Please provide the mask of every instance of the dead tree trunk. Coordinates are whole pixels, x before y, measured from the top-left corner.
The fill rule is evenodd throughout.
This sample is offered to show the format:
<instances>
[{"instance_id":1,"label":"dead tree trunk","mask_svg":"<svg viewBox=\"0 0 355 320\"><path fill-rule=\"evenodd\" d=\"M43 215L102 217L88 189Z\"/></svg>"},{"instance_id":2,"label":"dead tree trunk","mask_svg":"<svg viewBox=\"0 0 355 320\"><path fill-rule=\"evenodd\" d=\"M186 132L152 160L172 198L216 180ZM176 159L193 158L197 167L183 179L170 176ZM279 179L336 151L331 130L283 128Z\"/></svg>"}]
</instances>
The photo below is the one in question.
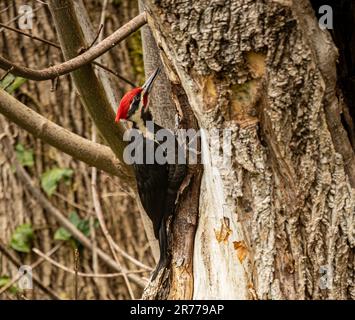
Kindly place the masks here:
<instances>
[{"instance_id":1,"label":"dead tree trunk","mask_svg":"<svg viewBox=\"0 0 355 320\"><path fill-rule=\"evenodd\" d=\"M149 23L159 48L161 57L172 85L181 89L201 128L213 133L214 139L201 138L203 151L208 159L221 160L221 144L215 143L230 135L232 144L230 162L210 161L205 164L199 200L199 217L193 252L193 275L186 286L191 298L262 299L351 299L355 298L354 275L355 257L354 211L355 159L347 133L343 128L340 115L347 107L338 88L336 71L337 51L329 32L321 30L308 0L247 0L197 1L146 0L144 3L149 15ZM160 297L169 297L178 280L172 277L148 291L160 291ZM187 239L175 238L175 248ZM186 294L175 294L174 298L187 298Z\"/></svg>"}]
</instances>

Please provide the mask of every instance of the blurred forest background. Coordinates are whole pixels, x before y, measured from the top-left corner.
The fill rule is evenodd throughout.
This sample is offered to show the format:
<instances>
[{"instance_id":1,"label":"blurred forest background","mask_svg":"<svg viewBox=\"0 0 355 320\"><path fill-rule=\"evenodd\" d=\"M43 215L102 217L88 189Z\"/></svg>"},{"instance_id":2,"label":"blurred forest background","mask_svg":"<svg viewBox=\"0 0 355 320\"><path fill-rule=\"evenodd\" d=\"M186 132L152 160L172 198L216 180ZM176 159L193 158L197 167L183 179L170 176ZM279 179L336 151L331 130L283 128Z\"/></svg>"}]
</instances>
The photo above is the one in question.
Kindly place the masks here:
<instances>
[{"instance_id":1,"label":"blurred forest background","mask_svg":"<svg viewBox=\"0 0 355 320\"><path fill-rule=\"evenodd\" d=\"M105 274L115 272L98 258L95 246L110 254L110 250L95 215L92 190L94 186L98 191L104 217L110 234L121 249L146 265L153 266L154 262L135 201L121 189L117 180L78 161L35 138L0 115L0 291L9 284L18 271L18 262L22 265L31 265L39 260L43 262L33 269L33 273L42 284L34 283L34 290L20 291L16 283L0 295L0 299L52 299L51 292L61 298L74 299L76 282L73 274L43 259L33 252L34 247L45 254L60 244L59 249L51 255L51 259L71 270L77 268L80 272ZM82 106L70 75L60 77L57 83L28 81L20 78L8 85L11 79L7 77L0 83L19 100L52 121L88 139L96 138L92 128L92 122ZM20 64L37 68L43 68L63 61L63 57L57 48L24 36L0 26L0 55L8 57ZM144 79L143 60L140 35L140 30L105 55L105 63L109 68L134 84L141 84ZM87 0L85 4L87 12L98 33L104 12L105 22L100 37L108 35L138 14L138 6L136 1L126 0L111 0L107 1ZM87 249L78 244L37 201L33 199L26 186L19 180L14 167L8 159L13 154L29 174L37 188L46 194L54 206L83 232L91 240L94 250ZM79 299L122 299L131 298L122 277L86 277L78 276L77 293ZM31 33L58 44L50 13L46 5L38 1L26 1L35 11ZM19 8L23 1L2 0L0 4L0 22L11 27L18 28ZM108 72L111 83L115 86L118 100L126 90L131 89L131 84ZM148 271L119 256L120 263L128 270L136 272L139 277L150 277ZM131 283L135 297L140 297L142 290L141 286ZM74 248L78 248L79 260L75 259Z\"/></svg>"}]
</instances>

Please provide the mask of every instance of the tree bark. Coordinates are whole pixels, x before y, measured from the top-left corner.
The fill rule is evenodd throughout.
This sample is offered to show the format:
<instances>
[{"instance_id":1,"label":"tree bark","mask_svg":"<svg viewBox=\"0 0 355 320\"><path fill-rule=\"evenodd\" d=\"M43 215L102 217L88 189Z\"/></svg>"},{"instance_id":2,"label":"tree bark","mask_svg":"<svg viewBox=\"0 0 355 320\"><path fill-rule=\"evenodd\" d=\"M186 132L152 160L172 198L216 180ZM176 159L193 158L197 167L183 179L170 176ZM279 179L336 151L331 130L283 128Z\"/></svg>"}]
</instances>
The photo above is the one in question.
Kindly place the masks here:
<instances>
[{"instance_id":1,"label":"tree bark","mask_svg":"<svg viewBox=\"0 0 355 320\"><path fill-rule=\"evenodd\" d=\"M354 152L340 120L341 101L336 86L336 70L337 50L328 32L320 30L309 0L294 1L284 0L263 1L259 0L192 1L146 0L144 4L148 12L148 22L155 38L170 81L181 85L200 127L212 135L211 140L202 134L202 149L207 160L214 160L205 164L199 201L199 221L194 243L193 264L193 299L355 299L354 272L355 263L354 196ZM228 138L229 133L231 140L231 160L223 163L220 152L223 137ZM174 288L177 280L172 277L155 288L164 297L169 296L169 288Z\"/></svg>"}]
</instances>

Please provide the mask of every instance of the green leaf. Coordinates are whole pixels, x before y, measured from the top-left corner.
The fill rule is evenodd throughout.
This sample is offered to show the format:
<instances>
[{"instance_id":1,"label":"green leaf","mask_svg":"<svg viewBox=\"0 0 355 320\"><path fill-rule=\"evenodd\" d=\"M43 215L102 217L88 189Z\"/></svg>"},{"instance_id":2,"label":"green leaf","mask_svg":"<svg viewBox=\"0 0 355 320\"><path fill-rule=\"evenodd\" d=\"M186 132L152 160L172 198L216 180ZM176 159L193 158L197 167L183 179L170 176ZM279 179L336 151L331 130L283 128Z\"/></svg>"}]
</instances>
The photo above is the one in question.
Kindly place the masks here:
<instances>
[{"instance_id":1,"label":"green leaf","mask_svg":"<svg viewBox=\"0 0 355 320\"><path fill-rule=\"evenodd\" d=\"M77 213L74 211L72 211L69 216L69 220L71 221L74 226L78 228L79 224L80 224L81 220Z\"/></svg>"},{"instance_id":2,"label":"green leaf","mask_svg":"<svg viewBox=\"0 0 355 320\"><path fill-rule=\"evenodd\" d=\"M69 216L69 219L72 224L86 236L90 236L90 223L89 219L81 219L78 214L74 211L72 211ZM74 239L73 238L71 233L66 229L62 227L59 227L55 233L54 238L55 240L68 241L69 241L76 247L78 246L79 242ZM94 226L94 228L98 228L99 224L97 219L95 219Z\"/></svg>"},{"instance_id":3,"label":"green leaf","mask_svg":"<svg viewBox=\"0 0 355 320\"><path fill-rule=\"evenodd\" d=\"M11 278L10 277L6 275L2 275L1 277L0 275L0 288L6 286L11 280ZM20 291L18 287L13 285L13 286L10 287L9 290L12 294L15 294Z\"/></svg>"},{"instance_id":4,"label":"green leaf","mask_svg":"<svg viewBox=\"0 0 355 320\"><path fill-rule=\"evenodd\" d=\"M90 234L90 224L89 220L84 220L80 221L80 222L78 226L78 228L85 236L89 236Z\"/></svg>"},{"instance_id":5,"label":"green leaf","mask_svg":"<svg viewBox=\"0 0 355 320\"><path fill-rule=\"evenodd\" d=\"M10 243L10 247L18 252L29 253L31 250L32 241L34 237L34 233L31 225L29 224L23 224L19 226L18 226L15 230L11 237Z\"/></svg>"},{"instance_id":6,"label":"green leaf","mask_svg":"<svg viewBox=\"0 0 355 320\"><path fill-rule=\"evenodd\" d=\"M34 165L33 150L31 149L25 149L23 145L21 144L17 144L15 150L16 148L16 156L18 160L22 166L32 167Z\"/></svg>"},{"instance_id":7,"label":"green leaf","mask_svg":"<svg viewBox=\"0 0 355 320\"><path fill-rule=\"evenodd\" d=\"M5 275L1 275L3 276L0 276L0 287L3 287L7 285L10 281L10 277Z\"/></svg>"},{"instance_id":8,"label":"green leaf","mask_svg":"<svg viewBox=\"0 0 355 320\"><path fill-rule=\"evenodd\" d=\"M16 77L14 81L6 90L9 94L12 94L20 88L27 80L27 79L20 77Z\"/></svg>"},{"instance_id":9,"label":"green leaf","mask_svg":"<svg viewBox=\"0 0 355 320\"><path fill-rule=\"evenodd\" d=\"M70 232L66 229L62 227L59 227L55 233L54 238L55 240L68 241L72 236Z\"/></svg>"},{"instance_id":10,"label":"green leaf","mask_svg":"<svg viewBox=\"0 0 355 320\"><path fill-rule=\"evenodd\" d=\"M41 175L41 185L43 189L47 194L49 196L50 196L54 193L57 188L60 181L63 180L68 183L73 174L73 171L69 169L58 168L54 168L52 169L47 171Z\"/></svg>"},{"instance_id":11,"label":"green leaf","mask_svg":"<svg viewBox=\"0 0 355 320\"><path fill-rule=\"evenodd\" d=\"M10 94L12 94L22 86L27 80L27 79L20 77L16 77L10 73L1 81L0 82L0 88L5 89Z\"/></svg>"}]
</instances>

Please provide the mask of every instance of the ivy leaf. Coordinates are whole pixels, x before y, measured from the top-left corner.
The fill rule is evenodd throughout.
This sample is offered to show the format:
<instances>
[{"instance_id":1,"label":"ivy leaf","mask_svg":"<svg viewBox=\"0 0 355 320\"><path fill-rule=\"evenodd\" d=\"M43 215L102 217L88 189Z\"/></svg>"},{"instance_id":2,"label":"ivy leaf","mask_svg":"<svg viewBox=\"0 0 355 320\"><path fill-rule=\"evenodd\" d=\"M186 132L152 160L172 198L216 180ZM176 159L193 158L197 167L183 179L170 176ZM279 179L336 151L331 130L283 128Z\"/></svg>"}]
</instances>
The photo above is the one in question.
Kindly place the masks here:
<instances>
[{"instance_id":1,"label":"ivy leaf","mask_svg":"<svg viewBox=\"0 0 355 320\"><path fill-rule=\"evenodd\" d=\"M55 240L68 241L72 239L72 235L66 228L62 227L59 227L55 233L54 238ZM75 211L72 211L69 216L69 219L72 224L77 228L81 221L80 217L78 215Z\"/></svg>"},{"instance_id":2,"label":"ivy leaf","mask_svg":"<svg viewBox=\"0 0 355 320\"><path fill-rule=\"evenodd\" d=\"M23 145L21 144L17 144L15 150L16 148L16 156L18 160L22 166L32 167L34 165L33 150L31 149L25 149Z\"/></svg>"},{"instance_id":3,"label":"ivy leaf","mask_svg":"<svg viewBox=\"0 0 355 320\"><path fill-rule=\"evenodd\" d=\"M71 221L74 226L78 228L79 224L80 224L81 220L77 213L75 212L77 211L72 211L69 216L69 220Z\"/></svg>"},{"instance_id":4,"label":"ivy leaf","mask_svg":"<svg viewBox=\"0 0 355 320\"><path fill-rule=\"evenodd\" d=\"M89 220L83 220L79 223L78 228L85 236L89 236L90 234L90 224Z\"/></svg>"},{"instance_id":5,"label":"ivy leaf","mask_svg":"<svg viewBox=\"0 0 355 320\"><path fill-rule=\"evenodd\" d=\"M55 233L54 238L56 240L66 241L70 240L72 236L70 232L66 229L62 227L59 227Z\"/></svg>"},{"instance_id":6,"label":"ivy leaf","mask_svg":"<svg viewBox=\"0 0 355 320\"><path fill-rule=\"evenodd\" d=\"M0 287L2 287L8 284L10 280L10 277L8 276L3 275L1 276L0 277Z\"/></svg>"},{"instance_id":7,"label":"ivy leaf","mask_svg":"<svg viewBox=\"0 0 355 320\"><path fill-rule=\"evenodd\" d=\"M0 88L4 89L10 94L12 94L22 86L27 80L27 79L20 77L16 77L10 73L1 81L0 82Z\"/></svg>"},{"instance_id":8,"label":"ivy leaf","mask_svg":"<svg viewBox=\"0 0 355 320\"><path fill-rule=\"evenodd\" d=\"M69 216L69 219L72 224L86 236L90 236L90 223L89 219L81 219L78 214L74 211L72 211ZM59 227L55 233L54 238L56 240L67 241L71 242L76 248L79 244L78 241L73 239L72 234L66 229L62 227ZM99 224L97 218L94 223L94 228L97 228Z\"/></svg>"},{"instance_id":9,"label":"ivy leaf","mask_svg":"<svg viewBox=\"0 0 355 320\"><path fill-rule=\"evenodd\" d=\"M61 168L54 168L45 172L41 175L41 185L43 189L47 194L49 196L51 196L56 190L60 181L64 179L64 182L69 183L70 179L71 178L73 174L73 170L69 169Z\"/></svg>"},{"instance_id":10,"label":"ivy leaf","mask_svg":"<svg viewBox=\"0 0 355 320\"><path fill-rule=\"evenodd\" d=\"M8 276L6 275L1 275L0 278L0 288L6 286L11 280L12 279ZM13 285L13 286L10 287L9 290L12 294L15 294L20 291L18 287Z\"/></svg>"},{"instance_id":11,"label":"ivy leaf","mask_svg":"<svg viewBox=\"0 0 355 320\"><path fill-rule=\"evenodd\" d=\"M10 247L18 252L29 253L31 249L32 241L34 237L34 233L31 225L29 224L22 224L17 227L11 237L10 243Z\"/></svg>"}]
</instances>

